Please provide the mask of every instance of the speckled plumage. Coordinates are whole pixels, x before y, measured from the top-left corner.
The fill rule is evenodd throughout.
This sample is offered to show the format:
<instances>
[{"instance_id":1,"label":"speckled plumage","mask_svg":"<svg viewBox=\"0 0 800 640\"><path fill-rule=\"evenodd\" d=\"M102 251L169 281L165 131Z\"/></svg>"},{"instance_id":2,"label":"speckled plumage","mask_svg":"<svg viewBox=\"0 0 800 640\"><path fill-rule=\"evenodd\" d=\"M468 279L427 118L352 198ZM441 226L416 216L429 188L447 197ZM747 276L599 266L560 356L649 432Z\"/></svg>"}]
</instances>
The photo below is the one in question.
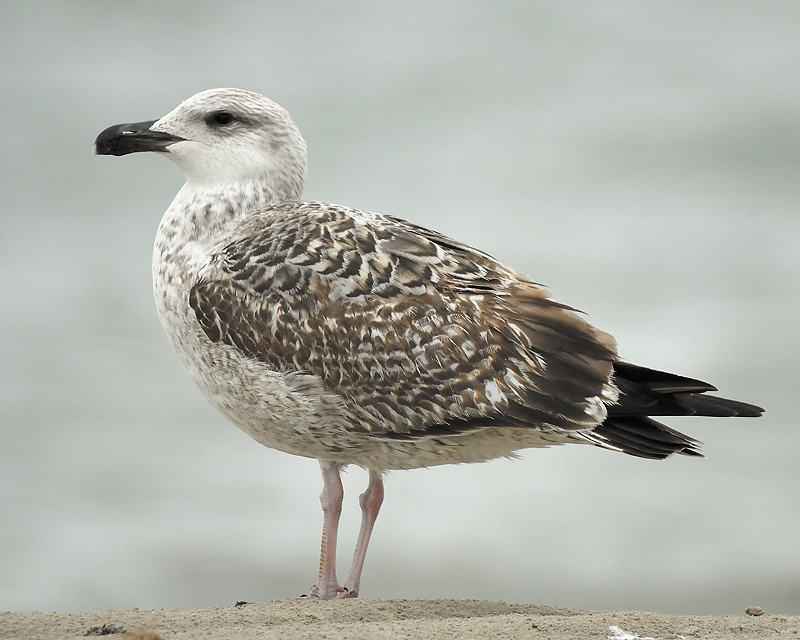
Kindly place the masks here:
<instances>
[{"instance_id":1,"label":"speckled plumage","mask_svg":"<svg viewBox=\"0 0 800 640\"><path fill-rule=\"evenodd\" d=\"M589 326L573 312L550 300L542 288L526 281L485 254L401 220L321 203L284 201L260 209L226 235L189 292L189 302L207 337L213 342L229 345L272 371L299 372L312 376L337 397L337 418L343 414L347 430L329 453L309 444L313 456L372 468L395 469L464 461L462 453L422 455L415 461L416 439L457 434L466 435L485 428L541 426L542 432L567 441L570 432L594 426L604 418L603 394L609 402L617 396L610 379L614 340ZM470 460L506 455L526 442L520 444L468 454Z\"/></svg>"},{"instance_id":2,"label":"speckled plumage","mask_svg":"<svg viewBox=\"0 0 800 640\"><path fill-rule=\"evenodd\" d=\"M571 308L551 300L546 290L480 251L402 219L301 199L306 173L306 144L285 110L262 96L232 88L198 93L158 121L109 128L97 138L97 153L118 155L147 149L163 153L182 167L188 179L163 217L155 242L153 266L155 296L161 321L187 371L215 406L260 443L286 452L320 459L325 479L323 565L314 597L355 596L366 546L383 494L380 476L385 470L479 461L512 454L519 449L571 442L588 443L645 457L662 458L674 452L697 455L693 440L649 418L654 415L759 415L758 407L705 395L712 387L702 382L619 362L613 337L591 326ZM364 522L351 576L343 589L335 581L335 532L341 500L338 469L349 463L370 469L370 488L362 499ZM333 544L325 536L333 528Z\"/></svg>"}]
</instances>

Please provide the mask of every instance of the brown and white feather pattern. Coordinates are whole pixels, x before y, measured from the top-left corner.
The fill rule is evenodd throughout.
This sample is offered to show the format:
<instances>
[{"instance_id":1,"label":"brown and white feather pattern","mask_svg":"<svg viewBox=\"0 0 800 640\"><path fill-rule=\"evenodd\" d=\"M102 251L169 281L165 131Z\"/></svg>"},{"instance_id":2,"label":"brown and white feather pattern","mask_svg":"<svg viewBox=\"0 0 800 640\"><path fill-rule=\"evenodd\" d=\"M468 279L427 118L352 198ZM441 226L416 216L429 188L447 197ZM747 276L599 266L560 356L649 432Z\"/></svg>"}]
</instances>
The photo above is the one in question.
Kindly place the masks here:
<instances>
[{"instance_id":1,"label":"brown and white feather pattern","mask_svg":"<svg viewBox=\"0 0 800 640\"><path fill-rule=\"evenodd\" d=\"M396 218L315 202L285 201L266 205L225 234L192 288L188 300L209 341L233 348L277 373L308 374L320 380L326 391L341 399L351 431L369 439L413 440L501 428L528 431L556 434L575 441L606 418L606 405L617 401L617 391L611 381L616 352L614 338L592 327L571 309L550 299L546 291L485 254L442 235ZM424 455L419 465L403 464L404 468L434 463ZM523 441L506 451L533 445ZM441 464L450 461L443 447Z\"/></svg>"},{"instance_id":2,"label":"brown and white feather pattern","mask_svg":"<svg viewBox=\"0 0 800 640\"><path fill-rule=\"evenodd\" d=\"M694 440L650 418L663 415L759 416L761 407L707 395L714 387L701 381L618 361L614 339L586 323L574 310L551 300L545 290L482 252L404 220L328 204L301 201L307 165L305 141L286 111L266 97L237 89L213 89L194 95L159 120L110 126L96 138L95 152L111 156L152 150L171 159L184 171L187 180L163 217L155 240L153 259L154 291L160 320L182 364L208 399L231 421L262 444L292 454L319 459L323 475L323 531L319 578L309 597L327 599L357 596L367 546L383 497L382 471L478 461L513 455L517 450L572 442L592 444L645 458L662 459L674 453L700 456ZM370 485L360 499L363 517L352 568L342 587L336 577L336 538L342 499L340 468L351 463L370 469Z\"/></svg>"}]
</instances>

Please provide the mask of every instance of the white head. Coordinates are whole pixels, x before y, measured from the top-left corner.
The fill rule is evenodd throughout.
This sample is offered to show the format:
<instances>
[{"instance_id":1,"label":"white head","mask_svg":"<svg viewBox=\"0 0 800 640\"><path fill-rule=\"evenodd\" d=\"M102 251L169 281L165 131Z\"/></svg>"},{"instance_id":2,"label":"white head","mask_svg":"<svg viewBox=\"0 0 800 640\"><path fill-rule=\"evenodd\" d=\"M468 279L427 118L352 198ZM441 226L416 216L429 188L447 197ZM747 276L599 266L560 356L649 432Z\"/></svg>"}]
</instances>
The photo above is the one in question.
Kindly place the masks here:
<instances>
[{"instance_id":1,"label":"white head","mask_svg":"<svg viewBox=\"0 0 800 640\"><path fill-rule=\"evenodd\" d=\"M204 91L189 98L159 120L111 127L99 135L95 144L95 153L117 155L141 151L154 151L163 153L183 170L189 187L231 187L256 184L267 190L273 200L300 199L307 174L307 146L300 133L285 109L261 95L240 89L223 88Z\"/></svg>"}]
</instances>

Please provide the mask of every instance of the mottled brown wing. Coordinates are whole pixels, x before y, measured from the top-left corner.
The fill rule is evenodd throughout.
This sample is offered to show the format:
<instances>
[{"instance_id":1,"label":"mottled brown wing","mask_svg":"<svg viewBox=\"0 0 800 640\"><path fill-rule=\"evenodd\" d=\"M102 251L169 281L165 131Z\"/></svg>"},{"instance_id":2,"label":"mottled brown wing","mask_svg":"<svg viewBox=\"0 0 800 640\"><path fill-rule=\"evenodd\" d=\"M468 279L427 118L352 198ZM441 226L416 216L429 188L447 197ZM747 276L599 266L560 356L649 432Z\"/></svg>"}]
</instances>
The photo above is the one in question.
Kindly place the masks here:
<instances>
[{"instance_id":1,"label":"mottled brown wing","mask_svg":"<svg viewBox=\"0 0 800 640\"><path fill-rule=\"evenodd\" d=\"M283 201L251 217L218 252L191 292L190 304L209 339L229 345L279 371L303 371L320 377L327 389L340 395L362 428L374 433L423 434L445 428L461 430L485 425L550 426L568 429L586 428L601 422L605 413L602 400L614 400L609 380L616 355L613 339L592 327L570 309L550 300L542 287L522 279L487 255L441 235L394 218L319 203Z\"/></svg>"}]
</instances>

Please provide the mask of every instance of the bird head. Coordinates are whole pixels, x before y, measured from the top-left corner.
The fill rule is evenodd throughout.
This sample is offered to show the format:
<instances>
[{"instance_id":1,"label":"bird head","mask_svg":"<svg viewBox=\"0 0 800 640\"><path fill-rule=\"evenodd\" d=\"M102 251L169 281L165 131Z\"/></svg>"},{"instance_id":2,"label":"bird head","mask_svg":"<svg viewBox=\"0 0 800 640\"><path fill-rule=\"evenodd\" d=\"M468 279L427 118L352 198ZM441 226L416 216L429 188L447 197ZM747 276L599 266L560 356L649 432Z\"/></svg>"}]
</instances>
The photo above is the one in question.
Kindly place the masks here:
<instances>
[{"instance_id":1,"label":"bird head","mask_svg":"<svg viewBox=\"0 0 800 640\"><path fill-rule=\"evenodd\" d=\"M244 90L224 88L204 91L192 96L159 120L111 126L96 138L94 149L97 155L122 155L150 150L165 155L182 169L190 186L205 187L263 183L277 200L297 199L301 197L307 170L307 152L306 143L286 110L264 96Z\"/></svg>"}]
</instances>

